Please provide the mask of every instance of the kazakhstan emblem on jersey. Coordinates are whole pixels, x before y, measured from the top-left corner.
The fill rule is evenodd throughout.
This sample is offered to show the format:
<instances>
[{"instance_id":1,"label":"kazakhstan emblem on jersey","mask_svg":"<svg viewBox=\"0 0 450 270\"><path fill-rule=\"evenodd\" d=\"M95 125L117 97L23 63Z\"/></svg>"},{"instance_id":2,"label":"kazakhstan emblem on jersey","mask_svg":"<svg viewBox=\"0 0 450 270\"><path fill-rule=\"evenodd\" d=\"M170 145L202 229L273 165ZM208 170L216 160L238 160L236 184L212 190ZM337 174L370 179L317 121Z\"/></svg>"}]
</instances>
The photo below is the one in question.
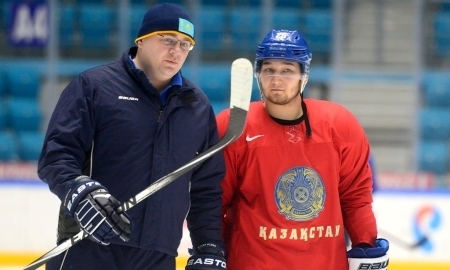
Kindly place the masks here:
<instances>
[{"instance_id":1,"label":"kazakhstan emblem on jersey","mask_svg":"<svg viewBox=\"0 0 450 270\"><path fill-rule=\"evenodd\" d=\"M280 213L284 215L288 220L301 221L309 220L317 216L323 210L325 198L325 191L323 182L319 175L314 169L307 167L295 167L283 173L277 181L275 189L275 199Z\"/></svg>"}]
</instances>

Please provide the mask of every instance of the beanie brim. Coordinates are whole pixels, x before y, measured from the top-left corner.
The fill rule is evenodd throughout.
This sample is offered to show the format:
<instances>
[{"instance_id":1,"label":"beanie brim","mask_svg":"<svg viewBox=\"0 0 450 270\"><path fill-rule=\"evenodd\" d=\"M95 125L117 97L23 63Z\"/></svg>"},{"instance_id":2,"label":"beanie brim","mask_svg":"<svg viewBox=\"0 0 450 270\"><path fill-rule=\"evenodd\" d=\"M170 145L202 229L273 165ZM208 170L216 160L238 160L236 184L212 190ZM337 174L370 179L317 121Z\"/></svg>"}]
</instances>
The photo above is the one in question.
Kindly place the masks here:
<instances>
[{"instance_id":1,"label":"beanie brim","mask_svg":"<svg viewBox=\"0 0 450 270\"><path fill-rule=\"evenodd\" d=\"M185 37L194 45L195 45L195 41L194 40L191 36L187 35L184 33L176 31L170 30L166 30L168 31L156 31L142 36L135 39L135 41L136 45L138 41L155 35L160 34L180 34Z\"/></svg>"}]
</instances>

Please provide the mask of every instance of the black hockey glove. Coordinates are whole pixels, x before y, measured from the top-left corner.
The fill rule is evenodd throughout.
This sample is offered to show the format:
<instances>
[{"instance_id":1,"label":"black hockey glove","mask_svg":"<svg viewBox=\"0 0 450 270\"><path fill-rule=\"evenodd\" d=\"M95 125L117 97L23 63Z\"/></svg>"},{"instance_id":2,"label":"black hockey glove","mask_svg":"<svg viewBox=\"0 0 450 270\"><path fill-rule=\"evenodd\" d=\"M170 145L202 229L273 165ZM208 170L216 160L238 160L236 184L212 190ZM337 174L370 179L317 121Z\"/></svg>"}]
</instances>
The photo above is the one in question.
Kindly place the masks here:
<instances>
[{"instance_id":1,"label":"black hockey glove","mask_svg":"<svg viewBox=\"0 0 450 270\"><path fill-rule=\"evenodd\" d=\"M190 249L189 253L193 256L189 257L185 270L221 270L226 269L226 261L224 257L224 251L215 244L213 243L206 243L208 244L203 244L199 246L194 250Z\"/></svg>"},{"instance_id":2,"label":"black hockey glove","mask_svg":"<svg viewBox=\"0 0 450 270\"><path fill-rule=\"evenodd\" d=\"M108 245L111 239L118 236L124 241L128 241L130 234L132 225L130 220L126 213L119 213L115 210L120 206L120 202L113 197L102 185L86 176L81 176L76 179L77 186L67 194L65 204L69 215L73 217L82 230L89 234L89 238L104 245Z\"/></svg>"}]
</instances>

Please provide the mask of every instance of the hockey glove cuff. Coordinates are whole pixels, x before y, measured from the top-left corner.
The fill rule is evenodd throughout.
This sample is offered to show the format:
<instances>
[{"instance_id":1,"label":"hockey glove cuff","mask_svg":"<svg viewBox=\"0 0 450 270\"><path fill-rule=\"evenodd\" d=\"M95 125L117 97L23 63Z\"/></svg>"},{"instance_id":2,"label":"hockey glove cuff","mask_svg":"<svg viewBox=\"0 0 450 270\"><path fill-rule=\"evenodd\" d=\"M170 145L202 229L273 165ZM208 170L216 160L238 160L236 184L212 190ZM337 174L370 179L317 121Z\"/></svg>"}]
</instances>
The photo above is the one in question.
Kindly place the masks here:
<instances>
[{"instance_id":1,"label":"hockey glove cuff","mask_svg":"<svg viewBox=\"0 0 450 270\"><path fill-rule=\"evenodd\" d=\"M349 260L349 270L368 269L375 269L386 270L388 266L389 262L389 257L387 253L389 247L389 243L386 239L378 238L375 243L375 247L362 248L360 247L355 247L348 251L347 253Z\"/></svg>"},{"instance_id":2,"label":"hockey glove cuff","mask_svg":"<svg viewBox=\"0 0 450 270\"><path fill-rule=\"evenodd\" d=\"M66 195L63 204L65 207L65 212L69 217L74 217L75 208L84 197L87 194L91 191L98 189L107 189L96 181L87 176L78 176L75 180L72 187Z\"/></svg>"},{"instance_id":3,"label":"hockey glove cuff","mask_svg":"<svg viewBox=\"0 0 450 270\"><path fill-rule=\"evenodd\" d=\"M195 250L190 249L189 252L192 256L188 260L187 265L185 269L188 270L222 270L226 269L226 261L224 257L224 250L213 243L208 243L204 244L198 246Z\"/></svg>"}]
</instances>

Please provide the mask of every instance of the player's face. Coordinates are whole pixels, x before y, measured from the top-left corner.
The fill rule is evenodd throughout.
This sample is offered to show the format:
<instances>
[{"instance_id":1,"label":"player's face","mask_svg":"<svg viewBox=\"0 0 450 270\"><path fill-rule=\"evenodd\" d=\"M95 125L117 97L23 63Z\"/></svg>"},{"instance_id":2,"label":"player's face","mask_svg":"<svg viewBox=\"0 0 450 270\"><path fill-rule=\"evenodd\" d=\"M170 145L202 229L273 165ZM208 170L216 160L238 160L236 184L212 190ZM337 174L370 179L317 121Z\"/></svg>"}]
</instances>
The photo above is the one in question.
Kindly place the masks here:
<instances>
[{"instance_id":1,"label":"player's face","mask_svg":"<svg viewBox=\"0 0 450 270\"><path fill-rule=\"evenodd\" d=\"M261 66L260 76L260 80L262 91L267 101L279 105L283 105L287 104L296 98L300 98L299 91L300 91L301 73L300 66L298 63L279 60L264 60Z\"/></svg>"},{"instance_id":2,"label":"player's face","mask_svg":"<svg viewBox=\"0 0 450 270\"><path fill-rule=\"evenodd\" d=\"M165 81L169 80L180 70L188 55L189 50L182 50L180 41L189 41L188 38L180 34L165 33L160 35L158 34L153 35L138 42L138 46L140 50L138 54L140 68L146 72L152 82L155 81ZM170 39L173 44L169 44Z\"/></svg>"}]
</instances>

